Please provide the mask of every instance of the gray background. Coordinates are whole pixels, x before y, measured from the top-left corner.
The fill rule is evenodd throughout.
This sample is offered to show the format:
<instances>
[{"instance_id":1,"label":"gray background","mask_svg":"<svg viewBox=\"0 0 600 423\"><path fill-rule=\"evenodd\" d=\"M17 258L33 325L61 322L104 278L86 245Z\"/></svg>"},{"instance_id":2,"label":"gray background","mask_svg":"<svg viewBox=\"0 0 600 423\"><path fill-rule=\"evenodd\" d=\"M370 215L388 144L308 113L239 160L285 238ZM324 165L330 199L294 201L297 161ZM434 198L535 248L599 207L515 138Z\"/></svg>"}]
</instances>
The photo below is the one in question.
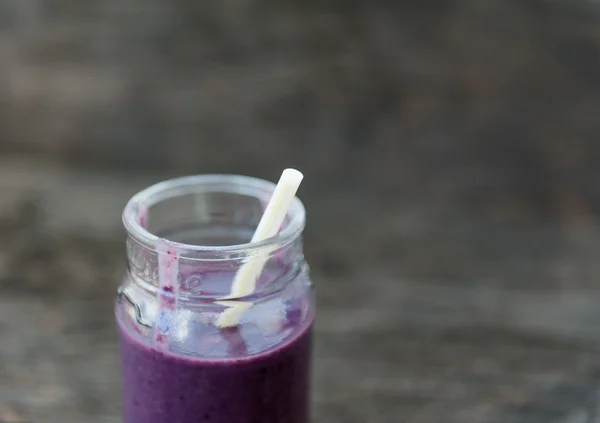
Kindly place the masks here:
<instances>
[{"instance_id":1,"label":"gray background","mask_svg":"<svg viewBox=\"0 0 600 423\"><path fill-rule=\"evenodd\" d=\"M0 153L38 156L77 167L136 170L162 170L175 173L222 172L250 173L272 178L285 165L295 165L320 181L347 178L370 187L385 185L402 191L433 189L432 185L452 185L470 195L485 196L477 188L486 187L518 193L522 201L546 210L556 188L547 185L556 180L589 196L598 152L594 137L598 131L600 57L598 53L598 2L545 0L505 1L332 1L277 2L253 0L201 1L167 0L3 0L0 4Z\"/></svg>"}]
</instances>

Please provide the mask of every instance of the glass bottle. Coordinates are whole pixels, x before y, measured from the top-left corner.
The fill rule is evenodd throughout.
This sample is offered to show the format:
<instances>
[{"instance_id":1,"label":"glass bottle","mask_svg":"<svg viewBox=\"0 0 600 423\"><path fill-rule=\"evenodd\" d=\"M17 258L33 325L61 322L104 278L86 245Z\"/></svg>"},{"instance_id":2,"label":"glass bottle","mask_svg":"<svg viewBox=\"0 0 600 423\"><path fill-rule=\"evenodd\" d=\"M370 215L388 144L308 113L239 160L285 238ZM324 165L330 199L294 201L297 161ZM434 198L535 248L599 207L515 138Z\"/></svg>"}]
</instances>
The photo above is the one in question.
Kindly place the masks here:
<instances>
[{"instance_id":1,"label":"glass bottle","mask_svg":"<svg viewBox=\"0 0 600 423\"><path fill-rule=\"evenodd\" d=\"M305 222L305 210L300 200L295 198L278 235L260 242L249 242L275 187L273 183L250 177L231 175L201 175L165 181L141 191L128 202L123 214L123 220L127 233L127 251L128 271L119 288L115 310L119 332L122 365L124 423L309 423L309 390L312 328L315 316L315 300L308 269L303 257L301 236ZM242 264L257 258L268 259L254 290L248 297L222 300L229 294L233 278ZM237 310L238 319L230 327L219 327L219 317L230 308Z\"/></svg>"}]
</instances>

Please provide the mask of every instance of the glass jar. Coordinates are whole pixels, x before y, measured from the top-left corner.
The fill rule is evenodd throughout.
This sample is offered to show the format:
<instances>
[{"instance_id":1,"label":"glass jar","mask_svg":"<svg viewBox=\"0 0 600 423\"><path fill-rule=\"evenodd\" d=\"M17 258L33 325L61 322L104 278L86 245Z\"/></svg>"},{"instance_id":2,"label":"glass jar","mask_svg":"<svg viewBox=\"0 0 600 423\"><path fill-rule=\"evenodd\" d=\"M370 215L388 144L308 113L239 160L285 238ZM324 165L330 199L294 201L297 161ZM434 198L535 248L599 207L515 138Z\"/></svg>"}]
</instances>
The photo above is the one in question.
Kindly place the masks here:
<instances>
[{"instance_id":1,"label":"glass jar","mask_svg":"<svg viewBox=\"0 0 600 423\"><path fill-rule=\"evenodd\" d=\"M130 200L123 213L123 221L128 234L127 245L128 272L119 288L115 311L121 346L124 423L308 423L309 383L312 329L315 316L315 303L312 285L302 251L301 235L305 222L305 211L301 201L295 198L278 235L260 242L249 242L275 187L273 183L250 177L230 175L204 175L181 178L163 182L141 191ZM253 293L243 298L227 298L235 274L244 263L254 259L267 260ZM235 310L233 322L224 328L220 317Z\"/></svg>"}]
</instances>

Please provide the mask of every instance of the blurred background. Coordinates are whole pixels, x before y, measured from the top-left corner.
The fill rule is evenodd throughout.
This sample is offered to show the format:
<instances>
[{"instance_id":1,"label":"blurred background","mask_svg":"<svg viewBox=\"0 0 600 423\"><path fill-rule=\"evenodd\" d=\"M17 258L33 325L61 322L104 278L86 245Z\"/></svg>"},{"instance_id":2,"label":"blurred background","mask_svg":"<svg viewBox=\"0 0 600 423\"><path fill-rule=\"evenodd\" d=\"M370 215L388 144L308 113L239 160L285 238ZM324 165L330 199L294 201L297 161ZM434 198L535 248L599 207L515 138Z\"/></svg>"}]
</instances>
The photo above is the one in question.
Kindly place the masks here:
<instances>
[{"instance_id":1,"label":"blurred background","mask_svg":"<svg viewBox=\"0 0 600 423\"><path fill-rule=\"evenodd\" d=\"M600 3L593 0L370 0L276 2L268 0L0 0L0 422L119 422L119 370L111 303L124 268L124 238L119 215L126 200L139 189L168 177L200 173L238 173L276 180L284 167L296 167L306 174L300 194L309 212L305 241L321 308L317 336L314 407L315 422L600 422L599 286L600 143Z\"/></svg>"}]
</instances>

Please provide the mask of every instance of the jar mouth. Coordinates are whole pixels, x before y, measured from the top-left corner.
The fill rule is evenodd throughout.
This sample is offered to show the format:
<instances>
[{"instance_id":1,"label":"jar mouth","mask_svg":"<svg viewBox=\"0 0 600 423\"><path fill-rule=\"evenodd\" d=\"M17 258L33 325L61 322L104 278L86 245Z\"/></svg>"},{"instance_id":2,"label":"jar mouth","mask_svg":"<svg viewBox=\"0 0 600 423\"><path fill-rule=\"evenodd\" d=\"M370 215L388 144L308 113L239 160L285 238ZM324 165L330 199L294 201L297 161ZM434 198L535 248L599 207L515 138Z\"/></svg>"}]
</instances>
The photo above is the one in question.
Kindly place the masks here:
<instances>
[{"instance_id":1,"label":"jar mouth","mask_svg":"<svg viewBox=\"0 0 600 423\"><path fill-rule=\"evenodd\" d=\"M150 249L155 249L158 242L165 239L150 231L145 226L144 221L147 217L148 210L161 203L177 197L192 194L198 195L215 193L244 195L268 201L276 187L275 183L253 177L239 175L221 174L209 174L182 177L159 182L137 193L128 201L123 212L122 218L124 226L129 235L138 243ZM225 258L231 255L242 255L247 256L263 254L266 250L270 251L284 247L299 237L305 227L305 209L302 201L295 197L288 211L286 224L275 236L256 242L250 242L231 245L202 245L186 243L166 239L173 246L177 249L182 257L188 256L192 258L201 255L208 255Z\"/></svg>"}]
</instances>

